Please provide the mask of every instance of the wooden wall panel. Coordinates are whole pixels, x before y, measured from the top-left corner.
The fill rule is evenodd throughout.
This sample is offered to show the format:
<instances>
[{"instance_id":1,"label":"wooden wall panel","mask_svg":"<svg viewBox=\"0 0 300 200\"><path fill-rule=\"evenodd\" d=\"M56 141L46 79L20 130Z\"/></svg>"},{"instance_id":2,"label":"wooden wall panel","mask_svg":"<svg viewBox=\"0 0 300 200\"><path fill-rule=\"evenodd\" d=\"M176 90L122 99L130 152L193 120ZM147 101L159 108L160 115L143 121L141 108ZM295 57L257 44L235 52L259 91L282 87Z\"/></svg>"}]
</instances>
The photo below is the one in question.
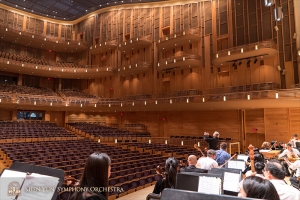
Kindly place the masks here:
<instances>
[{"instance_id":1,"label":"wooden wall panel","mask_svg":"<svg viewBox=\"0 0 300 200\"><path fill-rule=\"evenodd\" d=\"M254 109L250 110L245 110L245 132L248 133L258 133L263 134L265 133L264 116L264 110L262 109ZM252 130L254 129L257 129L257 131Z\"/></svg>"},{"instance_id":2,"label":"wooden wall panel","mask_svg":"<svg viewBox=\"0 0 300 200\"><path fill-rule=\"evenodd\" d=\"M289 136L289 108L273 109L267 108L269 109L264 109L265 115L265 129L266 141L270 141L274 140L281 141L285 143L289 141L290 137Z\"/></svg>"},{"instance_id":3,"label":"wooden wall panel","mask_svg":"<svg viewBox=\"0 0 300 200\"><path fill-rule=\"evenodd\" d=\"M98 113L78 113L70 112L68 115L68 121L69 123L80 122L100 122L104 123L106 120L106 118L104 114Z\"/></svg>"},{"instance_id":4,"label":"wooden wall panel","mask_svg":"<svg viewBox=\"0 0 300 200\"><path fill-rule=\"evenodd\" d=\"M169 112L169 115L166 121L167 121L168 125L168 130L169 135L182 135L183 131L183 119L182 112Z\"/></svg>"},{"instance_id":5,"label":"wooden wall panel","mask_svg":"<svg viewBox=\"0 0 300 200\"><path fill-rule=\"evenodd\" d=\"M289 135L291 136L296 133L299 135L300 135L300 107L298 108L289 108Z\"/></svg>"},{"instance_id":6,"label":"wooden wall panel","mask_svg":"<svg viewBox=\"0 0 300 200\"><path fill-rule=\"evenodd\" d=\"M62 127L66 126L65 125L65 112L63 111L57 111L59 112L54 111L53 112L49 112L50 118L50 122L54 122L58 125Z\"/></svg>"}]
</instances>

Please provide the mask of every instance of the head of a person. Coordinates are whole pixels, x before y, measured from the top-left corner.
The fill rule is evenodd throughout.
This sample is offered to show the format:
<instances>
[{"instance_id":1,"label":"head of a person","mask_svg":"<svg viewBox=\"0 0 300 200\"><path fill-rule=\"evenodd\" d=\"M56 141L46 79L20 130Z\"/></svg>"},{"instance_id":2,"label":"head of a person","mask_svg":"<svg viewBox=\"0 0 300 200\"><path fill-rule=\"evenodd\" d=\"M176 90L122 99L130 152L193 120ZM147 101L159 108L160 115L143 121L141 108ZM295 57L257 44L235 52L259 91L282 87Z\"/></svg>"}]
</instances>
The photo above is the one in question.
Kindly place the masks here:
<instances>
[{"instance_id":1,"label":"head of a person","mask_svg":"<svg viewBox=\"0 0 300 200\"><path fill-rule=\"evenodd\" d=\"M264 149L270 149L271 146L269 142L263 142L261 148Z\"/></svg>"},{"instance_id":2,"label":"head of a person","mask_svg":"<svg viewBox=\"0 0 300 200\"><path fill-rule=\"evenodd\" d=\"M194 155L190 155L188 158L188 164L191 165L196 165L197 163L197 157Z\"/></svg>"},{"instance_id":3,"label":"head of a person","mask_svg":"<svg viewBox=\"0 0 300 200\"><path fill-rule=\"evenodd\" d=\"M294 134L294 139L297 140L298 140L298 134Z\"/></svg>"},{"instance_id":4,"label":"head of a person","mask_svg":"<svg viewBox=\"0 0 300 200\"><path fill-rule=\"evenodd\" d=\"M263 174L263 171L265 167L265 164L262 162L255 162L255 166L254 164L255 168L255 170L257 173L258 174Z\"/></svg>"},{"instance_id":5,"label":"head of a person","mask_svg":"<svg viewBox=\"0 0 300 200\"><path fill-rule=\"evenodd\" d=\"M107 154L103 153L95 152L89 156L85 164L85 166L83 174L80 181L80 187L108 187L108 180L110 176L111 170L111 160L109 156ZM107 197L108 197L108 193L107 192L103 192L102 194Z\"/></svg>"},{"instance_id":6,"label":"head of a person","mask_svg":"<svg viewBox=\"0 0 300 200\"><path fill-rule=\"evenodd\" d=\"M241 181L240 186L240 191L238 195L238 197L247 198L245 197L253 198L271 200L279 200L279 196L274 186L269 180L261 178L261 177L254 176L250 176Z\"/></svg>"},{"instance_id":7,"label":"head of a person","mask_svg":"<svg viewBox=\"0 0 300 200\"><path fill-rule=\"evenodd\" d=\"M293 150L292 149L292 144L291 143L287 143L286 146L289 151Z\"/></svg>"},{"instance_id":8,"label":"head of a person","mask_svg":"<svg viewBox=\"0 0 300 200\"><path fill-rule=\"evenodd\" d=\"M264 158L262 154L260 153L255 153L254 156L254 161L257 162L264 162Z\"/></svg>"},{"instance_id":9,"label":"head of a person","mask_svg":"<svg viewBox=\"0 0 300 200\"><path fill-rule=\"evenodd\" d=\"M171 157L166 160L165 170L166 178L165 184L165 188L175 188L176 182L177 171L179 164L178 160L176 158L172 157Z\"/></svg>"},{"instance_id":10,"label":"head of a person","mask_svg":"<svg viewBox=\"0 0 300 200\"><path fill-rule=\"evenodd\" d=\"M220 145L220 149L225 150L227 149L227 143L226 142L222 142Z\"/></svg>"},{"instance_id":11,"label":"head of a person","mask_svg":"<svg viewBox=\"0 0 300 200\"><path fill-rule=\"evenodd\" d=\"M214 138L219 138L219 134L220 136L219 132L215 131L213 135Z\"/></svg>"},{"instance_id":12,"label":"head of a person","mask_svg":"<svg viewBox=\"0 0 300 200\"><path fill-rule=\"evenodd\" d=\"M285 171L283 166L278 161L274 160L267 162L263 171L264 176L269 180L275 179L284 180L285 176Z\"/></svg>"},{"instance_id":13,"label":"head of a person","mask_svg":"<svg viewBox=\"0 0 300 200\"><path fill-rule=\"evenodd\" d=\"M209 157L213 159L217 158L216 157L216 151L211 149L210 148L207 152L207 157Z\"/></svg>"}]
</instances>

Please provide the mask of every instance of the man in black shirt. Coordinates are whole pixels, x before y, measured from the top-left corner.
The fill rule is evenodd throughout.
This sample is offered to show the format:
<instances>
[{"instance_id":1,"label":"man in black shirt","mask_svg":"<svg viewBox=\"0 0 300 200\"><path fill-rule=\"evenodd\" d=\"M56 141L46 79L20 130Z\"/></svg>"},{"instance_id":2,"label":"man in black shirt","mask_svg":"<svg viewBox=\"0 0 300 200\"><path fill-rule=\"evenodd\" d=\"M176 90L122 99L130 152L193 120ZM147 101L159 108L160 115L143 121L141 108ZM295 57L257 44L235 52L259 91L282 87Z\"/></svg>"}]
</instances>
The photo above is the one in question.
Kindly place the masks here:
<instances>
[{"instance_id":1,"label":"man in black shirt","mask_svg":"<svg viewBox=\"0 0 300 200\"><path fill-rule=\"evenodd\" d=\"M188 158L188 164L189 166L185 168L181 168L181 170L179 171L184 172L194 172L203 173L207 173L207 170L203 170L203 169L196 168L197 161L197 157L194 155L190 155Z\"/></svg>"},{"instance_id":2,"label":"man in black shirt","mask_svg":"<svg viewBox=\"0 0 300 200\"><path fill-rule=\"evenodd\" d=\"M215 131L213 135L214 136L210 136L208 132L204 132L204 139L209 145L208 149L218 150L219 136L219 132Z\"/></svg>"}]
</instances>

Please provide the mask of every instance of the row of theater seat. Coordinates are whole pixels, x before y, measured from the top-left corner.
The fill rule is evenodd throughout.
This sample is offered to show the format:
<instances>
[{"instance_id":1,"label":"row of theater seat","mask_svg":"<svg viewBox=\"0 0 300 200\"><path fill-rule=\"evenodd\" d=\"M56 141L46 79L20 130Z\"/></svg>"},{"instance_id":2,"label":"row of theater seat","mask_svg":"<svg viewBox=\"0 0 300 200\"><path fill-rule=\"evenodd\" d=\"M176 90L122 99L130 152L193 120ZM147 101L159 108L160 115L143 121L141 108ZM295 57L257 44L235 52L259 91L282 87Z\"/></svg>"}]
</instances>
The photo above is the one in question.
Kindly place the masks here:
<instances>
[{"instance_id":1,"label":"row of theater seat","mask_svg":"<svg viewBox=\"0 0 300 200\"><path fill-rule=\"evenodd\" d=\"M27 63L31 63L39 65L49 65L49 62L45 59L30 57L31 56L13 54L6 52L0 52L0 57L4 58L18 61Z\"/></svg>"}]
</instances>

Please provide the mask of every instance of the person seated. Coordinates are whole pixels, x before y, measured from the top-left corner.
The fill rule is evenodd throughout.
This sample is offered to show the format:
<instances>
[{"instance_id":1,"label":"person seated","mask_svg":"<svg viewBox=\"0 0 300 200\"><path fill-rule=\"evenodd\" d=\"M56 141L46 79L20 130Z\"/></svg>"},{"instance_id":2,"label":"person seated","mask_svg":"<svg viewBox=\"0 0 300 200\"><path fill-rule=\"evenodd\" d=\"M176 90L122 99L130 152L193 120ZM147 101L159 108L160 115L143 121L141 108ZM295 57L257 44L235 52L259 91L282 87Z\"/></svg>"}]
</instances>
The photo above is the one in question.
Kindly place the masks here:
<instances>
[{"instance_id":1,"label":"person seated","mask_svg":"<svg viewBox=\"0 0 300 200\"><path fill-rule=\"evenodd\" d=\"M291 186L286 184L285 180L284 182L285 175L285 171L283 166L276 160L274 160L267 162L265 168L263 171L264 175L266 179L270 180L276 189L279 196L281 200L300 200L300 191L295 188L294 188Z\"/></svg>"},{"instance_id":2,"label":"person seated","mask_svg":"<svg viewBox=\"0 0 300 200\"><path fill-rule=\"evenodd\" d=\"M279 154L278 158L282 158L286 156L289 158L299 158L299 151L296 149L292 148L292 143L289 143L286 145L287 149L286 149L280 154ZM287 163L285 161L283 164L285 168L286 174L286 176L290 176L290 174Z\"/></svg>"},{"instance_id":3,"label":"person seated","mask_svg":"<svg viewBox=\"0 0 300 200\"><path fill-rule=\"evenodd\" d=\"M247 171L248 172L244 175L246 175L246 177L251 176L257 176L263 178L265 178L263 174L263 171L265 167L265 164L262 162L256 162L254 165L255 170L254 174L251 170Z\"/></svg>"},{"instance_id":4,"label":"person seated","mask_svg":"<svg viewBox=\"0 0 300 200\"><path fill-rule=\"evenodd\" d=\"M298 138L298 134L294 134L293 137L289 142L290 143L291 143L293 148L297 148L296 143L296 142L300 142L300 140Z\"/></svg>"},{"instance_id":5,"label":"person seated","mask_svg":"<svg viewBox=\"0 0 300 200\"><path fill-rule=\"evenodd\" d=\"M218 150L219 136L220 135L219 132L215 131L213 135L214 136L210 136L208 132L204 132L204 139L209 145L208 149Z\"/></svg>"},{"instance_id":6,"label":"person seated","mask_svg":"<svg viewBox=\"0 0 300 200\"><path fill-rule=\"evenodd\" d=\"M226 152L227 147L227 143L223 142L220 145L220 150L217 150L216 153L216 159L215 159L219 166L223 165L226 161L230 159L230 154Z\"/></svg>"},{"instance_id":7,"label":"person seated","mask_svg":"<svg viewBox=\"0 0 300 200\"><path fill-rule=\"evenodd\" d=\"M262 147L261 145L261 150L270 150L271 146L272 145L268 142L263 142Z\"/></svg>"},{"instance_id":8,"label":"person seated","mask_svg":"<svg viewBox=\"0 0 300 200\"><path fill-rule=\"evenodd\" d=\"M87 190L80 191L76 191L69 200L107 200L108 198L108 189L107 189L109 185L108 182L111 172L111 160L107 154L103 153L95 152L89 156L86 162L83 174L80 181L79 187L82 188L87 188ZM97 188L103 188L103 190L101 191L95 191L97 190L90 191L89 188Z\"/></svg>"},{"instance_id":9,"label":"person seated","mask_svg":"<svg viewBox=\"0 0 300 200\"><path fill-rule=\"evenodd\" d=\"M165 176L164 178L157 181L155 185L154 189L152 193L157 194L161 194L164 189L167 188L175 188L176 184L177 168L178 170L179 163L177 159L173 157L171 157L166 160L165 171Z\"/></svg>"},{"instance_id":10,"label":"person seated","mask_svg":"<svg viewBox=\"0 0 300 200\"><path fill-rule=\"evenodd\" d=\"M218 168L218 164L215 160L216 156L216 152L213 150L211 149L207 151L207 157L202 157L198 159L197 166L201 168L201 169L210 170L213 168Z\"/></svg>"},{"instance_id":11,"label":"person seated","mask_svg":"<svg viewBox=\"0 0 300 200\"><path fill-rule=\"evenodd\" d=\"M202 169L196 168L197 161L197 157L194 155L190 155L188 158L188 167L181 168L181 170L179 171L184 172L192 172L205 173L208 172Z\"/></svg>"},{"instance_id":12,"label":"person seated","mask_svg":"<svg viewBox=\"0 0 300 200\"><path fill-rule=\"evenodd\" d=\"M248 176L250 177L246 177L240 184L240 190L238 194L238 197L244 198L248 197L249 198L253 198L269 200L280 200L279 196L274 186L270 181L260 177L256 176Z\"/></svg>"},{"instance_id":13,"label":"person seated","mask_svg":"<svg viewBox=\"0 0 300 200\"><path fill-rule=\"evenodd\" d=\"M295 177L290 177L290 181L293 186L297 186L299 187L300 170L300 160L298 160L293 163L287 160L286 161L286 162L288 165L290 169L295 170L296 170Z\"/></svg>"},{"instance_id":14,"label":"person seated","mask_svg":"<svg viewBox=\"0 0 300 200\"><path fill-rule=\"evenodd\" d=\"M259 153L259 152L257 148L255 148L254 151L254 163L258 162L265 163L265 160L263 154ZM250 161L250 157L248 157L247 161L247 165L245 169L242 173L245 174L250 170L251 170L251 166L250 163L251 165Z\"/></svg>"}]
</instances>

